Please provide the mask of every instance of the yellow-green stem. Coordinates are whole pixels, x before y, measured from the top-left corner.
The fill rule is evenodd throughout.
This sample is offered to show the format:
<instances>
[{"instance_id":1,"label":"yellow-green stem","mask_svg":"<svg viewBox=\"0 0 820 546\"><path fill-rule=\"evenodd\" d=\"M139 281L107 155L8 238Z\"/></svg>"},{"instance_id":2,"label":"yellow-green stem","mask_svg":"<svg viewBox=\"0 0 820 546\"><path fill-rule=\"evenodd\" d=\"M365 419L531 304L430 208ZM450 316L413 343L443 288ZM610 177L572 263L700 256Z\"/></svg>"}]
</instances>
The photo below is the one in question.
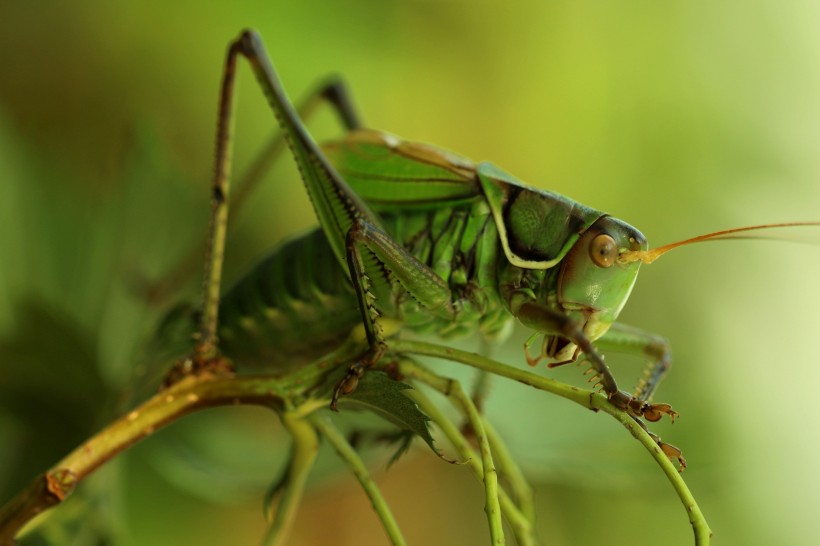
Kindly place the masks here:
<instances>
[{"instance_id":1,"label":"yellow-green stem","mask_svg":"<svg viewBox=\"0 0 820 546\"><path fill-rule=\"evenodd\" d=\"M434 404L419 389L407 392L419 405L420 407L442 431L456 450L461 458L468 464L475 475L480 480L484 480L484 469L481 459L465 437L442 411ZM523 516L518 508L503 488L497 487L496 489L501 512L511 525L517 540L522 546L532 546L536 544L532 523ZM426 377L429 381L430 386L447 395L449 380L435 375L416 363L405 359L399 365L401 373L407 377L421 380ZM465 408L460 407L463 413Z\"/></svg>"},{"instance_id":2,"label":"yellow-green stem","mask_svg":"<svg viewBox=\"0 0 820 546\"><path fill-rule=\"evenodd\" d=\"M508 481L522 513L525 518L534 526L535 518L535 512L533 492L522 471L513 458L505 444L489 421L484 418L484 428L502 476Z\"/></svg>"},{"instance_id":3,"label":"yellow-green stem","mask_svg":"<svg viewBox=\"0 0 820 546\"><path fill-rule=\"evenodd\" d=\"M590 409L604 411L619 420L647 449L660 465L681 500L693 529L696 546L705 546L710 543L711 532L703 514L680 474L648 433L623 410L612 405L604 395L569 385L488 359L476 354L428 343L405 340L395 340L390 342L390 349L395 352L429 356L459 362L500 376L509 378L531 386L563 397Z\"/></svg>"},{"instance_id":4,"label":"yellow-green stem","mask_svg":"<svg viewBox=\"0 0 820 546\"><path fill-rule=\"evenodd\" d=\"M393 546L405 546L406 544L399 527L378 487L370 475L364 463L349 443L335 426L327 415L322 415L314 412L310 417L310 421L314 426L328 441L334 448L338 454L348 465L369 498L373 507L379 518Z\"/></svg>"},{"instance_id":5,"label":"yellow-green stem","mask_svg":"<svg viewBox=\"0 0 820 546\"><path fill-rule=\"evenodd\" d=\"M268 529L262 542L263 546L280 546L287 544L287 540L301 502L308 476L317 456L319 447L319 440L317 432L311 423L302 417L286 411L281 417L283 425L290 433L293 439L293 452L287 473L286 482L282 496L277 507L274 519Z\"/></svg>"}]
</instances>

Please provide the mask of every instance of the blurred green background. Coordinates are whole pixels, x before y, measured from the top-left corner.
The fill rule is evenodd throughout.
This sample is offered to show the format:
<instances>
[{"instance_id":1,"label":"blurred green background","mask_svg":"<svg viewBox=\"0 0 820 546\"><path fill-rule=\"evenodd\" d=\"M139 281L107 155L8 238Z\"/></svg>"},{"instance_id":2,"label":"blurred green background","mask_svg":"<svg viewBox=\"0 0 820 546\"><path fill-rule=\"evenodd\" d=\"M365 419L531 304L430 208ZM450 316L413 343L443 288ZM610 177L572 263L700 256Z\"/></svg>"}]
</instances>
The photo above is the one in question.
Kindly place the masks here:
<instances>
[{"instance_id":1,"label":"blurred green background","mask_svg":"<svg viewBox=\"0 0 820 546\"><path fill-rule=\"evenodd\" d=\"M201 236L206 224L218 85L225 46L246 25L259 29L291 97L301 96L321 75L343 73L367 124L412 139L435 143L477 160L490 159L518 177L626 219L657 245L728 226L820 218L820 6L807 2L492 2L471 0L246 2L3 2L0 6L0 503L115 414L135 363L146 357L146 340L160 315L127 290L129 278L160 275ZM656 397L682 412L680 422L651 427L682 449L691 464L685 475L720 544L817 544L820 497L816 391L820 248L792 243L723 242L680 250L644 270L622 319L663 335L673 342L675 366ZM264 528L260 498L282 463L287 442L274 418L260 410L237 409L198 414L161 432L84 484L80 495L49 516L53 543L86 544L114 532L115 544L255 544ZM676 496L646 453L613 421L516 384L496 381L486 409L537 486L540 536L552 544L691 544L691 530ZM463 466L446 465L420 449L385 473L383 457L372 466L411 544L484 544L487 536L480 486ZM326 453L290 544L382 544L386 540L362 492ZM314 223L308 201L289 163L283 161L241 219L229 241L227 277L232 278L275 242ZM245 66L241 67L235 163L241 171L270 132L274 122ZM609 358L624 386L638 373L637 363ZM499 357L523 366L518 337ZM576 367L545 371L557 379L578 380ZM334 135L329 116L313 125L320 136ZM178 296L195 297L196 277Z\"/></svg>"}]
</instances>

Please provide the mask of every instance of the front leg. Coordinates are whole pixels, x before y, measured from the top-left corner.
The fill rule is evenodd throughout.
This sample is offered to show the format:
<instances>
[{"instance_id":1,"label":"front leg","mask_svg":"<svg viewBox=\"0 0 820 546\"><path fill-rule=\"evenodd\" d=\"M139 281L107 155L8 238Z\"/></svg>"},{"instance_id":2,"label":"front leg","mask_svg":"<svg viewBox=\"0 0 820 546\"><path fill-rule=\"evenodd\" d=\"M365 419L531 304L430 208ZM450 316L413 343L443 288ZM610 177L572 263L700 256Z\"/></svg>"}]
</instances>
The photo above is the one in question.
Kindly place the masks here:
<instances>
[{"instance_id":1,"label":"front leg","mask_svg":"<svg viewBox=\"0 0 820 546\"><path fill-rule=\"evenodd\" d=\"M564 337L576 345L584 354L597 374L600 383L611 402L618 407L625 410L635 417L643 417L656 422L664 413L673 418L677 415L668 404L652 404L619 389L613 375L603 358L583 331L582 325L566 315L549 308L535 301L525 292L520 291L512 294L509 300L509 305L512 312L523 324L539 332L553 332Z\"/></svg>"},{"instance_id":2,"label":"front leg","mask_svg":"<svg viewBox=\"0 0 820 546\"><path fill-rule=\"evenodd\" d=\"M513 293L510 299L510 308L519 320L529 327L541 332L554 332L567 338L582 351L598 375L601 384L611 403L629 413L632 418L648 431L641 418L657 422L665 413L673 419L678 415L669 404L653 404L638 396L644 394L650 396L668 367L669 359L668 347L663 343L657 343L657 338L645 335L641 332L619 328L616 332L622 336L612 335L608 341L616 340L621 342L619 346L641 347L648 352L653 352L661 355L656 364L651 370L647 381L637 389L635 397L619 389L611 372L602 357L585 334L581 326L569 317L531 300L526 292ZM681 471L686 468L686 462L680 449L663 441L657 435L649 433L661 449L670 459L677 460Z\"/></svg>"}]
</instances>

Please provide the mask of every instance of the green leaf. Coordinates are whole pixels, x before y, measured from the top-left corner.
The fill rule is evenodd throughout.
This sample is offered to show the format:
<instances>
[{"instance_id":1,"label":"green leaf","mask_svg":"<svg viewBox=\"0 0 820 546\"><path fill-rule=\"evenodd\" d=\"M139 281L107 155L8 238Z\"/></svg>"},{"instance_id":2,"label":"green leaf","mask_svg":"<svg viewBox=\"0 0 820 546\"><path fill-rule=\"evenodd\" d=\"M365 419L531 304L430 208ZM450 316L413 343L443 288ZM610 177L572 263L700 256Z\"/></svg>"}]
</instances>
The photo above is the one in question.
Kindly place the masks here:
<instances>
[{"instance_id":1,"label":"green leaf","mask_svg":"<svg viewBox=\"0 0 820 546\"><path fill-rule=\"evenodd\" d=\"M434 452L438 455L438 450L430 433L428 424L430 420L419 408L415 402L405 395L404 390L413 388L409 385L392 379L384 372L372 370L363 375L356 390L351 394L340 398L338 404L340 409L347 407L370 411L391 422L400 428L411 432L421 437ZM395 459L401 455L402 450L392 458Z\"/></svg>"}]
</instances>

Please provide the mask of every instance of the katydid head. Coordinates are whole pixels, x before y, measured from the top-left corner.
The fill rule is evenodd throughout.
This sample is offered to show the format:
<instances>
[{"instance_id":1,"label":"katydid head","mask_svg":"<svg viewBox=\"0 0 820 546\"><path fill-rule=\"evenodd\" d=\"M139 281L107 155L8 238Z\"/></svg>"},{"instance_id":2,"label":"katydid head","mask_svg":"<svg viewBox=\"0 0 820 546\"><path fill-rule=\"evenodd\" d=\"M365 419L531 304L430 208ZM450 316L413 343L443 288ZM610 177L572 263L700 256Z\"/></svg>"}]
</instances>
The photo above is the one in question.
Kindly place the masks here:
<instances>
[{"instance_id":1,"label":"katydid head","mask_svg":"<svg viewBox=\"0 0 820 546\"><path fill-rule=\"evenodd\" d=\"M570 314L580 313L584 318L584 330L588 337L593 340L601 336L615 320L629 297L637 276L640 263L622 263L619 258L623 253L646 251L648 247L646 239L637 229L622 221L609 216L603 216L583 233L562 261L557 284L557 296L559 305Z\"/></svg>"},{"instance_id":2,"label":"katydid head","mask_svg":"<svg viewBox=\"0 0 820 546\"><path fill-rule=\"evenodd\" d=\"M622 263L620 258L623 253L646 251L648 247L646 239L637 229L618 219L604 215L583 231L560 262L555 289L556 303L563 313L577 322L581 326L586 337L592 341L601 337L612 325L629 297L640 267L640 262ZM559 335L548 334L543 337L543 344L539 356L535 358L527 357L531 366L543 358L548 358L552 363L550 367L574 361L580 349L568 339Z\"/></svg>"},{"instance_id":3,"label":"katydid head","mask_svg":"<svg viewBox=\"0 0 820 546\"><path fill-rule=\"evenodd\" d=\"M646 240L640 232L628 224L608 216L603 216L584 231L562 260L558 276L556 296L558 304L565 313L582 324L585 335L593 341L602 336L614 322L630 294L641 264L649 264L673 248L704 241L747 238L762 239L758 231L786 227L820 227L820 222L797 222L757 225L718 231L649 249ZM536 359L527 358L533 364L545 356L556 362L550 366L573 361L578 351L576 346L560 336L548 335L544 339L541 355Z\"/></svg>"}]
</instances>

